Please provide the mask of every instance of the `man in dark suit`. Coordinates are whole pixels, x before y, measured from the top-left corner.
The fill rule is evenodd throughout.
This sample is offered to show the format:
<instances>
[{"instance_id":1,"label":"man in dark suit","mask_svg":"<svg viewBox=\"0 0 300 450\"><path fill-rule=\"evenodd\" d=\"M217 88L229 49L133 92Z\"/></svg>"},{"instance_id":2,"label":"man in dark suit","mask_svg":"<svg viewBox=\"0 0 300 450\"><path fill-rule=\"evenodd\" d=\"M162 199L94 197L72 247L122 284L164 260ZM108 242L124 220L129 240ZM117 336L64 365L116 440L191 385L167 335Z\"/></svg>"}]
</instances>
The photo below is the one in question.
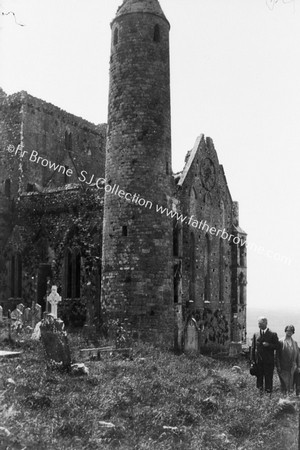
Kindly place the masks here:
<instances>
[{"instance_id":1,"label":"man in dark suit","mask_svg":"<svg viewBox=\"0 0 300 450\"><path fill-rule=\"evenodd\" d=\"M274 359L274 353L278 348L279 344L278 335L267 328L267 319L261 316L258 320L258 327L261 330L253 335L251 353L251 360L257 364L257 389L258 387L262 393L264 389L267 393L271 393L273 388Z\"/></svg>"}]
</instances>

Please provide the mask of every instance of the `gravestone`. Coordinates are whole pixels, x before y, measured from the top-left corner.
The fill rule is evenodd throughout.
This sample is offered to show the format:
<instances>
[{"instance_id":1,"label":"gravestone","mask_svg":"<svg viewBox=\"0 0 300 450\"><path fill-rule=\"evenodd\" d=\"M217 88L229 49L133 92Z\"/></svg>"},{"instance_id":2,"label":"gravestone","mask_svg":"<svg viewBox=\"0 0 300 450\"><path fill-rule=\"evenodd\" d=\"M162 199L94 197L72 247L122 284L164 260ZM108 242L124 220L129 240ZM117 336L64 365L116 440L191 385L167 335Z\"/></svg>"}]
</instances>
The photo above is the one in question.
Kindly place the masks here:
<instances>
[{"instance_id":1,"label":"gravestone","mask_svg":"<svg viewBox=\"0 0 300 450\"><path fill-rule=\"evenodd\" d=\"M0 326L3 322L3 309L1 305L0 306Z\"/></svg>"},{"instance_id":2,"label":"gravestone","mask_svg":"<svg viewBox=\"0 0 300 450\"><path fill-rule=\"evenodd\" d=\"M22 311L17 308L15 310L11 312L12 328L13 329L17 331L17 333L20 333L22 331L23 323L23 315Z\"/></svg>"},{"instance_id":3,"label":"gravestone","mask_svg":"<svg viewBox=\"0 0 300 450\"><path fill-rule=\"evenodd\" d=\"M31 314L32 320L32 326L33 332L31 338L34 340L39 340L41 336L40 327L42 323L41 319L42 313L41 306L33 301L32 306ZM45 318L45 314L44 312L44 316Z\"/></svg>"},{"instance_id":4,"label":"gravestone","mask_svg":"<svg viewBox=\"0 0 300 450\"><path fill-rule=\"evenodd\" d=\"M185 351L192 352L198 352L199 350L199 338L198 327L195 319L193 318L191 319L190 319L187 325L185 335Z\"/></svg>"},{"instance_id":5,"label":"gravestone","mask_svg":"<svg viewBox=\"0 0 300 450\"><path fill-rule=\"evenodd\" d=\"M240 342L231 342L229 346L229 356L232 357L238 356L242 354L242 343Z\"/></svg>"},{"instance_id":6,"label":"gravestone","mask_svg":"<svg viewBox=\"0 0 300 450\"><path fill-rule=\"evenodd\" d=\"M26 325L31 325L32 319L31 308L27 307L28 308L25 308L23 316L24 316L24 323L26 323Z\"/></svg>"},{"instance_id":7,"label":"gravestone","mask_svg":"<svg viewBox=\"0 0 300 450\"><path fill-rule=\"evenodd\" d=\"M23 353L19 351L20 352L12 351L8 351L0 350L0 358L12 358L20 356Z\"/></svg>"},{"instance_id":8,"label":"gravestone","mask_svg":"<svg viewBox=\"0 0 300 450\"><path fill-rule=\"evenodd\" d=\"M34 328L33 331L31 338L33 340L39 340L41 337L40 327L42 322L41 321L37 323Z\"/></svg>"},{"instance_id":9,"label":"gravestone","mask_svg":"<svg viewBox=\"0 0 300 450\"><path fill-rule=\"evenodd\" d=\"M47 316L43 319L40 327L41 337L42 342L45 350L47 361L47 365L52 368L56 368L62 370L70 370L71 364L71 357L69 345L66 332L64 330L64 323L61 319L57 319L51 314L47 314Z\"/></svg>"},{"instance_id":10,"label":"gravestone","mask_svg":"<svg viewBox=\"0 0 300 450\"><path fill-rule=\"evenodd\" d=\"M37 323L41 321L42 316L42 312L41 307L38 303L34 302L32 302L31 312L32 322L32 328L34 329Z\"/></svg>"},{"instance_id":11,"label":"gravestone","mask_svg":"<svg viewBox=\"0 0 300 450\"><path fill-rule=\"evenodd\" d=\"M22 311L17 308L11 312L11 319L15 321L21 322L22 324L23 320L23 315Z\"/></svg>"},{"instance_id":12,"label":"gravestone","mask_svg":"<svg viewBox=\"0 0 300 450\"><path fill-rule=\"evenodd\" d=\"M41 305L40 305L37 303L36 303L33 310L32 315L33 315L35 324L36 324L41 321L42 316L42 312Z\"/></svg>"},{"instance_id":13,"label":"gravestone","mask_svg":"<svg viewBox=\"0 0 300 450\"><path fill-rule=\"evenodd\" d=\"M17 305L16 309L19 309L22 313L23 315L25 308L24 304L21 303Z\"/></svg>"},{"instance_id":14,"label":"gravestone","mask_svg":"<svg viewBox=\"0 0 300 450\"><path fill-rule=\"evenodd\" d=\"M42 310L41 305L40 305L37 303L36 302L35 308L37 320L40 321L42 317Z\"/></svg>"},{"instance_id":15,"label":"gravestone","mask_svg":"<svg viewBox=\"0 0 300 450\"><path fill-rule=\"evenodd\" d=\"M47 302L50 303L51 307L51 313L56 319L57 317L57 306L60 301L61 303L61 297L58 293L57 290L57 286L53 285L51 289L51 292L47 298Z\"/></svg>"}]
</instances>

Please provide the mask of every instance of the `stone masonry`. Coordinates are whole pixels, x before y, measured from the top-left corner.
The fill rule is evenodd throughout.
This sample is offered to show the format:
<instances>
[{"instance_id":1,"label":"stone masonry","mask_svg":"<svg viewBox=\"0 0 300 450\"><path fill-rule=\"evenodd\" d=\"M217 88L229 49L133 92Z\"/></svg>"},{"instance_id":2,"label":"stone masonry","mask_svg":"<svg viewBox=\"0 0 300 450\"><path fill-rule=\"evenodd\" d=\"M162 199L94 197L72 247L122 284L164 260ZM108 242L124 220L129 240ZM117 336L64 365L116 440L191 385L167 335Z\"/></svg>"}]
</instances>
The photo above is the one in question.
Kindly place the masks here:
<instances>
[{"instance_id":1,"label":"stone masonry","mask_svg":"<svg viewBox=\"0 0 300 450\"><path fill-rule=\"evenodd\" d=\"M172 173L171 168L170 101L169 54L169 25L157 1L141 2L125 2L120 8L111 26L112 34L106 165L106 179L109 184L118 186L126 193L130 193L128 201L108 192L105 195L103 246L102 306L109 317L129 317L132 329L157 340L162 339L172 340L174 323L173 298L172 221L156 213L155 205L171 206Z\"/></svg>"},{"instance_id":2,"label":"stone masonry","mask_svg":"<svg viewBox=\"0 0 300 450\"><path fill-rule=\"evenodd\" d=\"M183 171L173 174L171 164L171 140L169 38L170 25L157 0L124 0L111 24L111 44L108 124L95 125L42 100L35 98L24 91L8 96L0 88L0 301L4 313L21 303L28 307L37 301L44 311L52 285L56 286L62 299L58 307L58 315L67 323L98 325L98 330L113 332L123 327L134 338L184 349L192 323L193 339L188 346L199 352L228 348L231 341L246 342L247 262L246 234L239 225L239 204L232 199L224 171L211 138L200 135L186 156Z\"/></svg>"}]
</instances>

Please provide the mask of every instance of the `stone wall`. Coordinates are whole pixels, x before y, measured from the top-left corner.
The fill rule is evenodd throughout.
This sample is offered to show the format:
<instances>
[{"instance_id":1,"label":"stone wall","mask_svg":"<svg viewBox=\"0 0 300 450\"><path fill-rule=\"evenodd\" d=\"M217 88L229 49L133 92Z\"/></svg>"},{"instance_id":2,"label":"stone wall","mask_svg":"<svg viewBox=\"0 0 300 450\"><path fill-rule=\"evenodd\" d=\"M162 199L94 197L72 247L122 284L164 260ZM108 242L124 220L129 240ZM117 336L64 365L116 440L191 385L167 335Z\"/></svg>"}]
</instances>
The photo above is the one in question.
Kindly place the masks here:
<instances>
[{"instance_id":1,"label":"stone wall","mask_svg":"<svg viewBox=\"0 0 300 450\"><path fill-rule=\"evenodd\" d=\"M239 245L232 244L232 264L231 268L232 288L232 296L231 300L232 306L232 340L237 342L238 341L246 342L247 333L246 328L247 293L247 249L244 243L247 237L246 233L239 227L239 218L238 203L233 201L233 232L241 241Z\"/></svg>"},{"instance_id":2,"label":"stone wall","mask_svg":"<svg viewBox=\"0 0 300 450\"><path fill-rule=\"evenodd\" d=\"M0 303L7 305L22 302L30 306L33 299L45 306L45 293L52 283L58 286L63 299L59 310L66 320L87 308L109 333L121 326L138 338L171 346L182 348L187 324L192 322L198 335L197 349L225 348L231 341L246 340L246 289L247 279L246 248L234 243L234 238L245 239L246 235L239 225L237 203L232 201L224 172L211 139L200 136L187 156L183 172L172 176L171 160L169 41L170 26L157 0L126 0L120 7L111 25L112 31L108 125L94 125L24 92L8 96L0 89L0 286ZM216 235L216 230L224 230L231 239Z\"/></svg>"},{"instance_id":3,"label":"stone wall","mask_svg":"<svg viewBox=\"0 0 300 450\"><path fill-rule=\"evenodd\" d=\"M0 301L5 307L11 302L10 295L11 289L10 282L13 278L10 273L12 256L19 255L22 269L22 285L20 302L31 307L32 301L37 301L45 309L45 289L50 289L53 284L58 286L58 290L65 302L73 299L68 297L67 290L68 265L67 256L76 252L80 259L79 267L80 271L79 275L80 290L77 300L82 302L83 306L87 303L87 296L92 295L99 301L100 295L101 247L103 207L103 192L93 189L84 190L79 187L70 189L40 193L29 193L21 195L16 205L17 213L13 231L4 249L4 257L6 262L5 275L9 281L1 292ZM43 273L45 268L49 268L47 275L49 279L47 284ZM92 289L88 286L92 285Z\"/></svg>"},{"instance_id":4,"label":"stone wall","mask_svg":"<svg viewBox=\"0 0 300 450\"><path fill-rule=\"evenodd\" d=\"M23 125L23 150L28 152L23 159L22 180L22 191L27 191L32 188L28 185L36 183L43 187L55 187L76 182L82 178L80 171L84 171L88 182L93 174L97 177L103 177L105 164L105 139L106 125L97 126L64 111L50 104L23 93L23 111L22 115ZM39 156L62 168L55 170L49 168L49 164L45 166L38 158ZM37 152L32 155L32 151Z\"/></svg>"},{"instance_id":5,"label":"stone wall","mask_svg":"<svg viewBox=\"0 0 300 450\"><path fill-rule=\"evenodd\" d=\"M181 175L177 179L177 196L180 201L180 211L185 219L182 229L182 293L183 314L187 321L192 315L196 318L198 325L201 330L201 345L213 344L220 345L228 344L231 338L232 288L232 279L231 270L233 258L231 241L221 238L221 233L216 237L216 230L226 230L228 236L232 233L233 223L232 208L233 204L222 166L218 163L218 158L212 140L201 136L196 142L194 147L187 156L185 167Z\"/></svg>"},{"instance_id":6,"label":"stone wall","mask_svg":"<svg viewBox=\"0 0 300 450\"><path fill-rule=\"evenodd\" d=\"M89 190L90 183L95 185L96 178L104 177L106 125L97 126L64 111L57 107L22 92L7 97L1 90L0 119L1 145L0 160L0 275L1 286L0 301L4 304L13 302L20 291L19 301L30 305L33 300L41 301L41 284L45 283L46 272L51 274L52 282L58 285L65 299L64 262L66 249L73 251L74 246L79 249L82 258L90 258L86 252L94 250L93 254L100 273L102 236L102 207L103 191L96 188ZM100 295L100 279L96 281L98 302Z\"/></svg>"},{"instance_id":7,"label":"stone wall","mask_svg":"<svg viewBox=\"0 0 300 450\"><path fill-rule=\"evenodd\" d=\"M106 191L105 197L103 251L103 279L102 302L109 317L128 317L132 327L139 336L152 340L160 340L170 344L173 340L174 315L173 298L172 220L156 212L156 205L170 206L171 184L170 83L169 74L169 24L160 12L156 13L147 9L153 6L157 7L158 2L143 2L132 5L133 9L129 8L131 2L127 2L119 11L112 25L112 35L106 167L106 178L111 185L116 185L126 193L130 193L127 200Z\"/></svg>"}]
</instances>

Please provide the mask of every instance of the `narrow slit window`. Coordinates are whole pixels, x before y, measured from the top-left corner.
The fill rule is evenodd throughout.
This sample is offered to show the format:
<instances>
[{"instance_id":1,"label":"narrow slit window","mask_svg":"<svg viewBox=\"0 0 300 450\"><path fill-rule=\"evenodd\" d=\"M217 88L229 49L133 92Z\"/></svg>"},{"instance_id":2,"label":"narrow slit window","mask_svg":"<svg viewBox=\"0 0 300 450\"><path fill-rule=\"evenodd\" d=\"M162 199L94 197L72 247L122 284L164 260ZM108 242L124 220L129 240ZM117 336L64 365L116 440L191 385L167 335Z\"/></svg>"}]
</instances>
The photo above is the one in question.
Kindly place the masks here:
<instances>
[{"instance_id":1,"label":"narrow slit window","mask_svg":"<svg viewBox=\"0 0 300 450\"><path fill-rule=\"evenodd\" d=\"M66 130L65 133L65 149L68 151L72 151L72 133Z\"/></svg>"},{"instance_id":2,"label":"narrow slit window","mask_svg":"<svg viewBox=\"0 0 300 450\"><path fill-rule=\"evenodd\" d=\"M128 235L128 231L127 226L122 226L122 234L123 236L127 236Z\"/></svg>"},{"instance_id":3,"label":"narrow slit window","mask_svg":"<svg viewBox=\"0 0 300 450\"><path fill-rule=\"evenodd\" d=\"M160 42L160 29L159 25L155 25L154 30L153 41L156 42Z\"/></svg>"},{"instance_id":4,"label":"narrow slit window","mask_svg":"<svg viewBox=\"0 0 300 450\"><path fill-rule=\"evenodd\" d=\"M69 167L68 165L65 166L64 179L64 183L67 184L68 182L68 178L69 178L66 173L68 171Z\"/></svg>"},{"instance_id":5,"label":"narrow slit window","mask_svg":"<svg viewBox=\"0 0 300 450\"><path fill-rule=\"evenodd\" d=\"M117 45L119 40L119 33L118 28L115 28L114 33L114 39L113 41L114 45Z\"/></svg>"}]
</instances>

